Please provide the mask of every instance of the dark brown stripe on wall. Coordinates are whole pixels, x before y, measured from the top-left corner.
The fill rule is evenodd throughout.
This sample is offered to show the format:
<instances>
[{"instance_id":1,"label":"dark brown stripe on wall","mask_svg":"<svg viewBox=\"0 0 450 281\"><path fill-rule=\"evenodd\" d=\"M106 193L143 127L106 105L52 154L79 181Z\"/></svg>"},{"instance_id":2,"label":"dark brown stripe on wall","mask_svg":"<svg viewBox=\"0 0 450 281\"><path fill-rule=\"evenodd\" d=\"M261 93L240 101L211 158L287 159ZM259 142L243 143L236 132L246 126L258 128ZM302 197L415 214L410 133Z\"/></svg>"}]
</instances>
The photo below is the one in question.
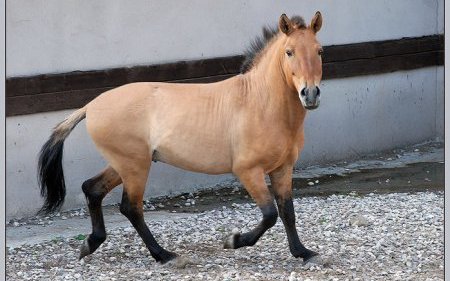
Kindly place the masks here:
<instances>
[{"instance_id":1,"label":"dark brown stripe on wall","mask_svg":"<svg viewBox=\"0 0 450 281\"><path fill-rule=\"evenodd\" d=\"M128 83L143 81L157 81L199 83L213 82L222 80L238 74L243 56L232 56L216 58L155 65L92 71L80 71L58 74L48 74L25 77L14 77L6 79L6 115L10 116L61 110L81 107L106 90ZM323 79L341 78L373 74L387 73L402 70L407 70L444 64L444 35L434 35L425 37L358 43L342 45L325 46L323 58Z\"/></svg>"}]
</instances>

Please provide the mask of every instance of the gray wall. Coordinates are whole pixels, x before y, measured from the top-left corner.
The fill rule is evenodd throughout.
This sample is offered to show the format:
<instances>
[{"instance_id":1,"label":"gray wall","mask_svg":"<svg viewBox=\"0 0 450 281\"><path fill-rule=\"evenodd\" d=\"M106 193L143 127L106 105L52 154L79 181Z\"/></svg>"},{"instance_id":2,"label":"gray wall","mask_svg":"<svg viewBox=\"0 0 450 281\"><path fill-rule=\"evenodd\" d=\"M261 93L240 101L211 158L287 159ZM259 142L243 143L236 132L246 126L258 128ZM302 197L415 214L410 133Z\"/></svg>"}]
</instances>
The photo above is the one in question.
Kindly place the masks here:
<instances>
[{"instance_id":1,"label":"gray wall","mask_svg":"<svg viewBox=\"0 0 450 281\"><path fill-rule=\"evenodd\" d=\"M443 33L443 0L340 0L307 0L285 1L259 0L228 1L224 0L189 0L154 1L142 0L137 1L83 0L7 0L7 76L20 76L44 73L54 73L78 70L87 70L155 63L185 59L193 59L240 54L254 36L260 33L261 27L268 24L276 23L281 13L302 15L309 22L315 11L320 9L324 18L323 30L319 34L319 38L324 45L351 43L379 40L394 39Z\"/></svg>"},{"instance_id":2,"label":"gray wall","mask_svg":"<svg viewBox=\"0 0 450 281\"><path fill-rule=\"evenodd\" d=\"M7 3L7 73L8 77L44 73L99 69L116 66L147 64L176 60L239 54L264 24L275 22L282 12L289 14L300 13L309 20L315 10L321 10L324 16L324 25L319 37L324 45L410 37L443 33L443 1L420 0L376 1L362 0L354 1L292 1L282 4L271 1L171 1L171 7L161 1L143 1L133 6L124 1L55 1L34 1L14 0ZM305 149L301 155L300 166L358 157L365 154L442 137L444 130L444 114L443 67L431 67L417 70L378 75L323 81L323 99L319 110L311 112L307 118ZM41 205L36 178L37 153L49 135L50 129L73 110L12 117L6 119L6 150L7 218L29 215L36 211ZM82 121L66 141L64 165L68 192L64 208L69 209L86 205L80 187L84 180L96 174L105 164L88 137ZM209 176L187 172L158 163L152 169L146 195L157 196L190 191L232 179L231 175ZM106 203L119 202L120 188L107 197Z\"/></svg>"}]
</instances>

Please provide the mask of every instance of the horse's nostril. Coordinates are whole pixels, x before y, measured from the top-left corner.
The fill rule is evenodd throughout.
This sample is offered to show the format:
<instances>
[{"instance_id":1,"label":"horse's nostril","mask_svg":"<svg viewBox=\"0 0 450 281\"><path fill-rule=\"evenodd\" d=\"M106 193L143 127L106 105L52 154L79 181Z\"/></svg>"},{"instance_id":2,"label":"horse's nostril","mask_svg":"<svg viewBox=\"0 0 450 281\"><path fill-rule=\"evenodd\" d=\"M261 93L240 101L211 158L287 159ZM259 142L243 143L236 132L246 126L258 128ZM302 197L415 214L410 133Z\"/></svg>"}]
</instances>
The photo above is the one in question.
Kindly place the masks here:
<instances>
[{"instance_id":1,"label":"horse's nostril","mask_svg":"<svg viewBox=\"0 0 450 281\"><path fill-rule=\"evenodd\" d=\"M320 91L319 87L316 87L316 95L319 96L320 95Z\"/></svg>"},{"instance_id":2,"label":"horse's nostril","mask_svg":"<svg viewBox=\"0 0 450 281\"><path fill-rule=\"evenodd\" d=\"M302 95L300 96L304 96L302 97L306 96L306 92L304 87L303 89L302 89L300 94Z\"/></svg>"}]
</instances>

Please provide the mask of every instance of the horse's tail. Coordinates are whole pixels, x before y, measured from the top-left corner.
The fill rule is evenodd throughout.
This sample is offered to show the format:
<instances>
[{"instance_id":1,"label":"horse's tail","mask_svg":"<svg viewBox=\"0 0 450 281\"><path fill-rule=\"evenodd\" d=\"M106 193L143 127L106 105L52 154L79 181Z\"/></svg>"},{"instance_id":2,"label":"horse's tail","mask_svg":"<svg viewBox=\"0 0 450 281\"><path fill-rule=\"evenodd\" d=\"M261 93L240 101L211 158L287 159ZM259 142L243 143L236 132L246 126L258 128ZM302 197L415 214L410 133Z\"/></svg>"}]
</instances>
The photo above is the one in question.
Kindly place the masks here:
<instances>
[{"instance_id":1,"label":"horse's tail","mask_svg":"<svg viewBox=\"0 0 450 281\"><path fill-rule=\"evenodd\" d=\"M45 200L44 204L38 213L43 214L50 213L60 208L64 201L66 190L62 163L63 149L64 141L77 124L86 117L86 107L77 110L56 126L51 135L40 151L38 165L38 180L40 187L40 191L41 195Z\"/></svg>"}]
</instances>

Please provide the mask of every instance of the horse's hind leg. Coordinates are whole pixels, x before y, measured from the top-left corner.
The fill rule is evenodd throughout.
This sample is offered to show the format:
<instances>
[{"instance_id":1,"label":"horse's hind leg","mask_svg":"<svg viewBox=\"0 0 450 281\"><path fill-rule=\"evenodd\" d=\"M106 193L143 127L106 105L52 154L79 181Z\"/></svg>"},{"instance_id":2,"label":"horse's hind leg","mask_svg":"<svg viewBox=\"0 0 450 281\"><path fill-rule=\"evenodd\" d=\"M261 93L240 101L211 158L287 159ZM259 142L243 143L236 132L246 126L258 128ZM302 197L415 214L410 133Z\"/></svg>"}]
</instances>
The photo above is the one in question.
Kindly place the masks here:
<instances>
[{"instance_id":1,"label":"horse's hind leg","mask_svg":"<svg viewBox=\"0 0 450 281\"><path fill-rule=\"evenodd\" d=\"M122 181L117 172L109 166L96 176L84 182L82 186L82 189L86 197L91 218L92 228L92 232L84 242L80 250L80 259L94 252L106 239L106 234L102 210L101 204L103 199L110 190L119 185Z\"/></svg>"},{"instance_id":2,"label":"horse's hind leg","mask_svg":"<svg viewBox=\"0 0 450 281\"><path fill-rule=\"evenodd\" d=\"M135 167L126 171L123 171L123 182L124 187L121 205L120 206L120 210L123 215L127 217L145 243L153 258L157 261L163 264L177 257L175 253L170 252L161 247L157 242L145 223L143 213L143 197L150 164L146 163L141 165L134 163Z\"/></svg>"},{"instance_id":3,"label":"horse's hind leg","mask_svg":"<svg viewBox=\"0 0 450 281\"><path fill-rule=\"evenodd\" d=\"M263 215L262 221L252 230L246 233L241 234L239 233L234 233L225 240L224 248L228 248L235 249L246 246L253 246L264 233L275 224L278 216L277 210L275 206L273 198L265 182L263 170L258 169L254 169L252 170L247 170L241 173L236 173L241 182L260 208Z\"/></svg>"}]
</instances>

